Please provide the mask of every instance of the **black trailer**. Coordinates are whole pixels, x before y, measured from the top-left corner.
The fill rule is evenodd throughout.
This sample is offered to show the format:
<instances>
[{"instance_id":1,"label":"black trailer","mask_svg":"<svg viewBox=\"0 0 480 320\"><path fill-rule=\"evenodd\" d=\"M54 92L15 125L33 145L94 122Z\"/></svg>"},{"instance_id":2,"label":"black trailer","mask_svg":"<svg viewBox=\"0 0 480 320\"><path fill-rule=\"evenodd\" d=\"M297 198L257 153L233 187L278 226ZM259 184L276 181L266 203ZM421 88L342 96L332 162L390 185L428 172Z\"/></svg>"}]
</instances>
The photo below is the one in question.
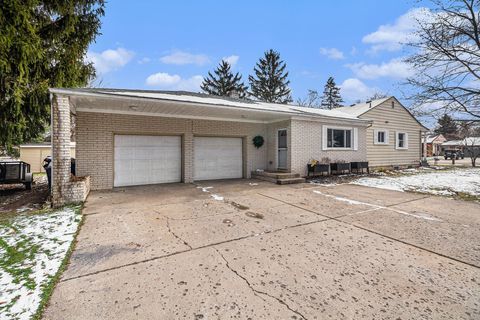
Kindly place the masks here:
<instances>
[{"instance_id":1,"label":"black trailer","mask_svg":"<svg viewBox=\"0 0 480 320\"><path fill-rule=\"evenodd\" d=\"M27 190L31 189L33 178L32 174L30 171L30 164L22 161L0 161L0 184L24 184Z\"/></svg>"}]
</instances>

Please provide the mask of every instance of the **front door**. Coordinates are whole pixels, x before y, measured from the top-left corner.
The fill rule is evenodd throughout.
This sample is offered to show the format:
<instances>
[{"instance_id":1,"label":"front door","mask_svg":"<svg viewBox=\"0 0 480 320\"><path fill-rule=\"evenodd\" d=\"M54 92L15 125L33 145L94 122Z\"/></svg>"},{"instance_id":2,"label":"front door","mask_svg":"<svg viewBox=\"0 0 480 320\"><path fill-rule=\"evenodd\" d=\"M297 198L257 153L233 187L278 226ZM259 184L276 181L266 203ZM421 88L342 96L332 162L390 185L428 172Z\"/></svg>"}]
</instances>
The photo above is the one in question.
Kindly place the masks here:
<instances>
[{"instance_id":1,"label":"front door","mask_svg":"<svg viewBox=\"0 0 480 320\"><path fill-rule=\"evenodd\" d=\"M285 129L282 129L278 130L278 160L277 165L278 169L287 169L287 130Z\"/></svg>"}]
</instances>

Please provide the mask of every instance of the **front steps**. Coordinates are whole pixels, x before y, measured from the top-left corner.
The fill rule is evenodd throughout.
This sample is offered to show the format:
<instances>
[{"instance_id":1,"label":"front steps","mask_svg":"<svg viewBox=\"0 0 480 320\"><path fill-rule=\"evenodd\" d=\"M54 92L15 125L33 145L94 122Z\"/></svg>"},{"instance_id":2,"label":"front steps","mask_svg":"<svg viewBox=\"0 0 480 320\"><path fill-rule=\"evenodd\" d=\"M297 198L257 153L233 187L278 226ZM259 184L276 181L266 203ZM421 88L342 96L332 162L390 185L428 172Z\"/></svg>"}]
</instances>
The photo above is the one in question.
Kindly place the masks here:
<instances>
[{"instance_id":1,"label":"front steps","mask_svg":"<svg viewBox=\"0 0 480 320\"><path fill-rule=\"evenodd\" d=\"M250 174L252 178L266 181L282 185L287 184L292 184L301 183L305 182L305 179L300 177L300 174L296 174L287 172L278 172L258 171L254 171Z\"/></svg>"}]
</instances>

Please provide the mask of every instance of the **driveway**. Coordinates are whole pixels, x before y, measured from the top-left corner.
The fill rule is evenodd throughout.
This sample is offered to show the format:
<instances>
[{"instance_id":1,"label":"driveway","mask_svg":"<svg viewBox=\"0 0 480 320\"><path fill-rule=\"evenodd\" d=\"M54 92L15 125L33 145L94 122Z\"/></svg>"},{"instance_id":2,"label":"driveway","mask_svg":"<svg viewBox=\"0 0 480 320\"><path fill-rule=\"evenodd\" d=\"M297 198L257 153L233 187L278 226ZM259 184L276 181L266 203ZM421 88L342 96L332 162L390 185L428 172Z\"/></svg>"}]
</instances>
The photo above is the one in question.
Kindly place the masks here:
<instances>
[{"instance_id":1,"label":"driveway","mask_svg":"<svg viewBox=\"0 0 480 320\"><path fill-rule=\"evenodd\" d=\"M124 188L108 192L92 192L84 208L85 219L69 266L55 290L45 314L46 319L335 319L480 319L480 204L354 185L320 186L308 184L281 186L253 180L238 180L225 182L207 182L196 185L179 184Z\"/></svg>"}]
</instances>

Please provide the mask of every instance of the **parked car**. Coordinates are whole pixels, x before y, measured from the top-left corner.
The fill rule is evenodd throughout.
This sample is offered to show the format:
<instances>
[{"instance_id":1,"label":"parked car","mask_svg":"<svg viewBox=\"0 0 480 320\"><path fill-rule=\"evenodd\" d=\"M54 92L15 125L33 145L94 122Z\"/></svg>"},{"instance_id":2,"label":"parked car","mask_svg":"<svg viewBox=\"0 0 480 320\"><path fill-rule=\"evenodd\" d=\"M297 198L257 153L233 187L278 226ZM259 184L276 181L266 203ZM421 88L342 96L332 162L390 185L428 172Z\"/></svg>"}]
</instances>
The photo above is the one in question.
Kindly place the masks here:
<instances>
[{"instance_id":1,"label":"parked car","mask_svg":"<svg viewBox=\"0 0 480 320\"><path fill-rule=\"evenodd\" d=\"M32 185L33 177L32 173L30 171L30 164L22 161L0 161L0 184L24 184L27 190L30 190Z\"/></svg>"},{"instance_id":2,"label":"parked car","mask_svg":"<svg viewBox=\"0 0 480 320\"><path fill-rule=\"evenodd\" d=\"M448 150L444 152L444 158L445 160L449 159L453 159L457 160L460 159L464 159L464 153L460 150Z\"/></svg>"}]
</instances>

